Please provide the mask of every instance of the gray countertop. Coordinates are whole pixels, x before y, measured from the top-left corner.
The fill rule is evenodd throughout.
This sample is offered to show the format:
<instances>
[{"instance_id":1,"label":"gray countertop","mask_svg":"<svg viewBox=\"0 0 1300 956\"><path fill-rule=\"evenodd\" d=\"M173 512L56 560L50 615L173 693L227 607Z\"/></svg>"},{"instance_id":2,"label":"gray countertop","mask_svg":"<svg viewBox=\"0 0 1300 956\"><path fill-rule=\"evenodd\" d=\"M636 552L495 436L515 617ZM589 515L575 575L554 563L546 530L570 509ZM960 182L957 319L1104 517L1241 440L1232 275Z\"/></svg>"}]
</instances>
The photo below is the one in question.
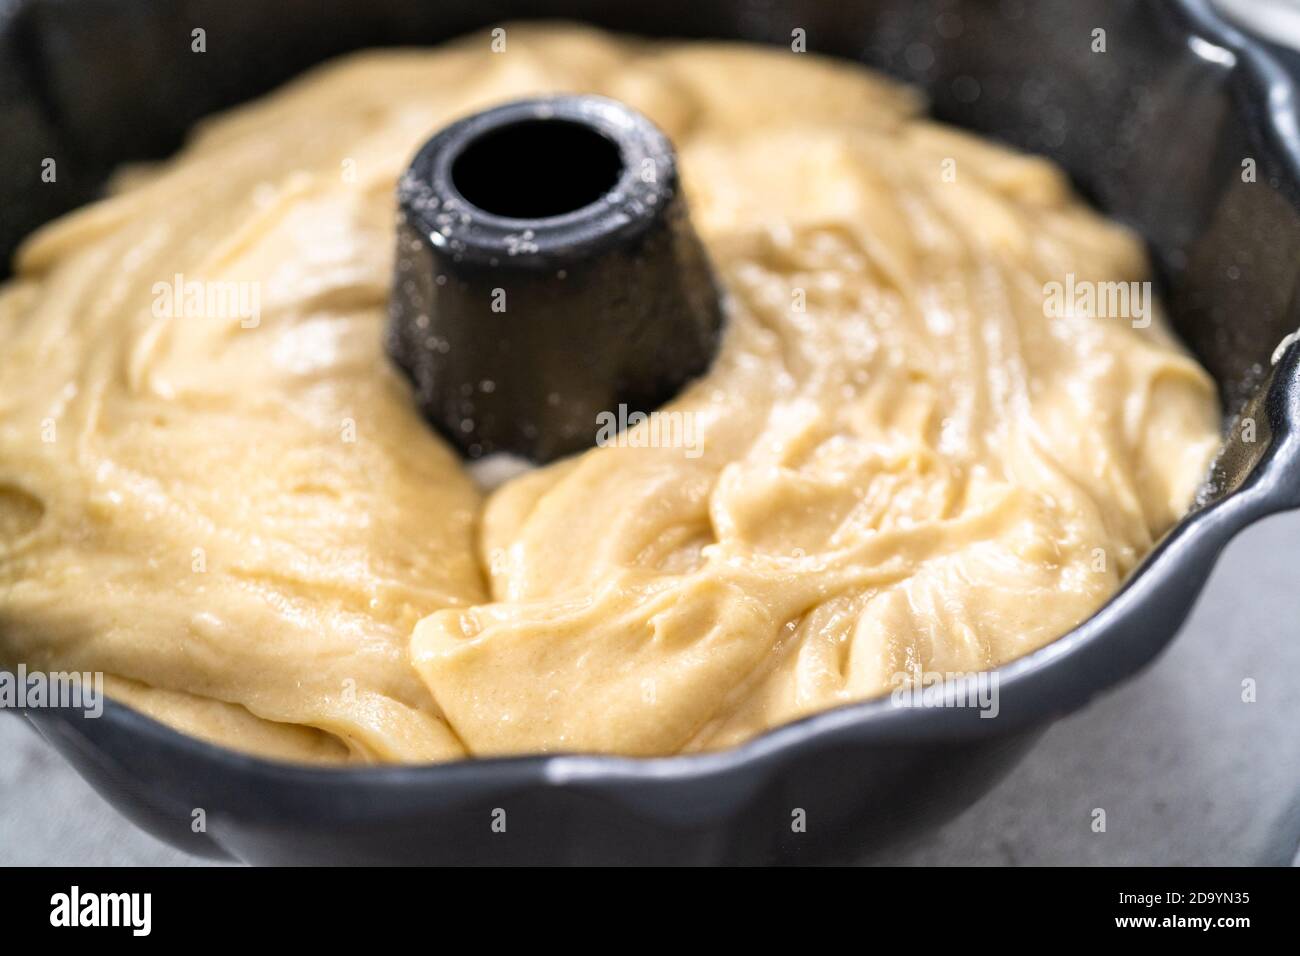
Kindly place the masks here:
<instances>
[{"instance_id":1,"label":"gray countertop","mask_svg":"<svg viewBox=\"0 0 1300 956\"><path fill-rule=\"evenodd\" d=\"M1247 531L1229 547L1187 626L1168 652L1142 675L1052 728L1028 758L992 793L956 820L877 859L881 862L913 864L1028 864L1239 865L1292 863L1300 843L1300 561L1300 515L1276 517ZM151 839L119 816L18 718L0 716L0 863L37 865L178 864L202 863ZM1107 832L1091 832L1092 810L1106 809ZM1256 681L1257 702L1242 702L1242 681Z\"/></svg>"}]
</instances>

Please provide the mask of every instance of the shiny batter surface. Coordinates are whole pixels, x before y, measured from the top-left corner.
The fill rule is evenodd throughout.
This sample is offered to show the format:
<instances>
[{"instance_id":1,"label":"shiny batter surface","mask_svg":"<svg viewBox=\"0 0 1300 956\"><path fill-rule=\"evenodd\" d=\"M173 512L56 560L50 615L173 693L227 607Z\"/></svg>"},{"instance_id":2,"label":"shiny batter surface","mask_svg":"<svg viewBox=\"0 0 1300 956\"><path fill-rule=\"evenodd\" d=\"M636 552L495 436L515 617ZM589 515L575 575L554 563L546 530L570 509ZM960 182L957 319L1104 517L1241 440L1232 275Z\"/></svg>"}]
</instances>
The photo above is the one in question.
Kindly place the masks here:
<instances>
[{"instance_id":1,"label":"shiny batter surface","mask_svg":"<svg viewBox=\"0 0 1300 956\"><path fill-rule=\"evenodd\" d=\"M430 761L476 754L569 750L662 754L724 746L811 711L889 691L901 675L986 669L1042 646L1092 614L1189 503L1219 440L1213 383L1163 328L1079 311L1044 314L1047 283L1143 280L1148 269L1138 242L1076 199L1055 167L925 120L914 95L857 67L784 51L718 44L648 44L572 27L508 26L504 53L484 33L435 50L365 53L324 66L269 97L208 122L173 161L121 177L112 197L48 225L25 243L0 305L0 662L108 673L110 693L188 732L246 750L297 760ZM395 181L419 143L450 120L505 100L552 91L601 92L647 113L676 143L693 217L728 295L729 326L714 368L670 406L694 417L702 450L607 446L514 479L485 499L454 454L424 425L380 345L391 266ZM261 301L257 322L159 308L159 283L254 283Z\"/></svg>"}]
</instances>

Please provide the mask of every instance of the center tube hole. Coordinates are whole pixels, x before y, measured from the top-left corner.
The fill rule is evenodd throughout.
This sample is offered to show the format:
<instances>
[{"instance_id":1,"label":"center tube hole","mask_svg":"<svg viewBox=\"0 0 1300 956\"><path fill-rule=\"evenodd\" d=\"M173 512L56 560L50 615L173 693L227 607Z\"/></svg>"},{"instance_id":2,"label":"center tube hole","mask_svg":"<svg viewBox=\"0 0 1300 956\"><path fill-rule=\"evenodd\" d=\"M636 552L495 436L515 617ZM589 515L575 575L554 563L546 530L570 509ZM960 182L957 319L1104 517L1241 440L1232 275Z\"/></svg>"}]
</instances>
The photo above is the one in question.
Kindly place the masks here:
<instances>
[{"instance_id":1,"label":"center tube hole","mask_svg":"<svg viewBox=\"0 0 1300 956\"><path fill-rule=\"evenodd\" d=\"M554 119L532 119L491 130L471 142L452 163L451 176L453 185L466 201L486 212L503 217L533 219L557 216L576 211L596 202L616 185L624 169L618 145L591 127L573 121Z\"/></svg>"}]
</instances>

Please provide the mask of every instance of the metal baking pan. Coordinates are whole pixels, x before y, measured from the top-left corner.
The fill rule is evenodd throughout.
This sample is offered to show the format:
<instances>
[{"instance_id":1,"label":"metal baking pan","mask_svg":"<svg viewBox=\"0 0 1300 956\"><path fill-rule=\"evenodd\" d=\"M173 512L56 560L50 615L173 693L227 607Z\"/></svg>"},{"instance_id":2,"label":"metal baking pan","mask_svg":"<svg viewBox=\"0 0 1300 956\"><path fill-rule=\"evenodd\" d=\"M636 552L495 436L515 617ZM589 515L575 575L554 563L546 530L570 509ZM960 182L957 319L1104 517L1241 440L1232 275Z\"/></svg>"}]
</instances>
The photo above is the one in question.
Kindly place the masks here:
<instances>
[{"instance_id":1,"label":"metal baking pan","mask_svg":"<svg viewBox=\"0 0 1300 956\"><path fill-rule=\"evenodd\" d=\"M487 0L437 4L380 0L191 1L165 5L136 0L22 0L0 5L1 249L7 252L33 227L94 195L105 174L119 161L167 155L196 118L264 92L320 59L362 46L433 43L508 19L559 16L646 35L732 38L789 45L792 29L803 28L810 50L859 60L926 88L937 117L1049 156L1064 166L1087 197L1146 237L1174 327L1217 381L1224 399L1225 446L1197 504L1096 615L1051 645L1000 668L1000 716L982 720L974 708L900 708L883 699L837 708L780 728L723 753L653 759L579 755L477 760L444 765L319 769L263 761L191 739L110 701L100 720L55 710L32 710L27 716L108 799L151 833L194 853L265 863L742 863L839 861L859 858L896 837L936 823L974 802L1020 758L1048 725L1145 666L1174 637L1222 548L1239 530L1269 514L1300 505L1300 345L1278 346L1300 323L1294 291L1300 259L1300 117L1293 81L1265 49L1216 17L1203 0L793 0L663 0L614 4L597 0ZM40 157L58 155L63 186L37 186ZM195 26L207 30L208 53L195 57L185 41ZM1255 420L1254 442L1244 441L1239 417ZM206 811L206 831L190 827L195 807ZM1107 52L1091 50L1097 29L1106 30ZM506 833L491 827L499 808L507 813ZM798 809L807 821L805 833L790 825Z\"/></svg>"}]
</instances>

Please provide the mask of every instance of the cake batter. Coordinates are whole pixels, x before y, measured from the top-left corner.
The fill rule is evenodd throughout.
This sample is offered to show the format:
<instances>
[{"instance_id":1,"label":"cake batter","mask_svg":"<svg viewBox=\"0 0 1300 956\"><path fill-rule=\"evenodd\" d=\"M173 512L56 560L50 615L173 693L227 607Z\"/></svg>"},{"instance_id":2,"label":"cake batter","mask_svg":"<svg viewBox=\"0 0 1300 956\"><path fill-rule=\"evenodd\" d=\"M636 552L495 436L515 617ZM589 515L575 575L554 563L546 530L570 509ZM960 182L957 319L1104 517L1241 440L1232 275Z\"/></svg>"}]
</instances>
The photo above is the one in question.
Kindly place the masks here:
<instances>
[{"instance_id":1,"label":"cake batter","mask_svg":"<svg viewBox=\"0 0 1300 956\"><path fill-rule=\"evenodd\" d=\"M483 33L434 50L367 52L322 66L270 96L205 122L173 160L120 175L108 198L45 226L24 244L0 308L0 663L106 673L109 694L190 734L275 758L311 761L438 761L474 755L574 750L661 755L723 747L813 711L890 692L903 675L986 670L1047 644L1094 613L1190 502L1219 441L1213 383L1168 333L1157 302L1145 322L1044 305L1049 283L1144 282L1149 268L1136 238L1082 204L1053 165L927 120L914 93L850 63L738 44L645 42L572 26L508 25L502 54ZM507 100L553 92L603 93L648 114L675 143L691 213L727 295L728 328L713 368L664 410L691 416L698 452L624 440L513 478L487 496L415 410L405 382L382 353L397 179L421 141L453 119ZM216 308L181 308L188 283L234 291Z\"/></svg>"}]
</instances>

